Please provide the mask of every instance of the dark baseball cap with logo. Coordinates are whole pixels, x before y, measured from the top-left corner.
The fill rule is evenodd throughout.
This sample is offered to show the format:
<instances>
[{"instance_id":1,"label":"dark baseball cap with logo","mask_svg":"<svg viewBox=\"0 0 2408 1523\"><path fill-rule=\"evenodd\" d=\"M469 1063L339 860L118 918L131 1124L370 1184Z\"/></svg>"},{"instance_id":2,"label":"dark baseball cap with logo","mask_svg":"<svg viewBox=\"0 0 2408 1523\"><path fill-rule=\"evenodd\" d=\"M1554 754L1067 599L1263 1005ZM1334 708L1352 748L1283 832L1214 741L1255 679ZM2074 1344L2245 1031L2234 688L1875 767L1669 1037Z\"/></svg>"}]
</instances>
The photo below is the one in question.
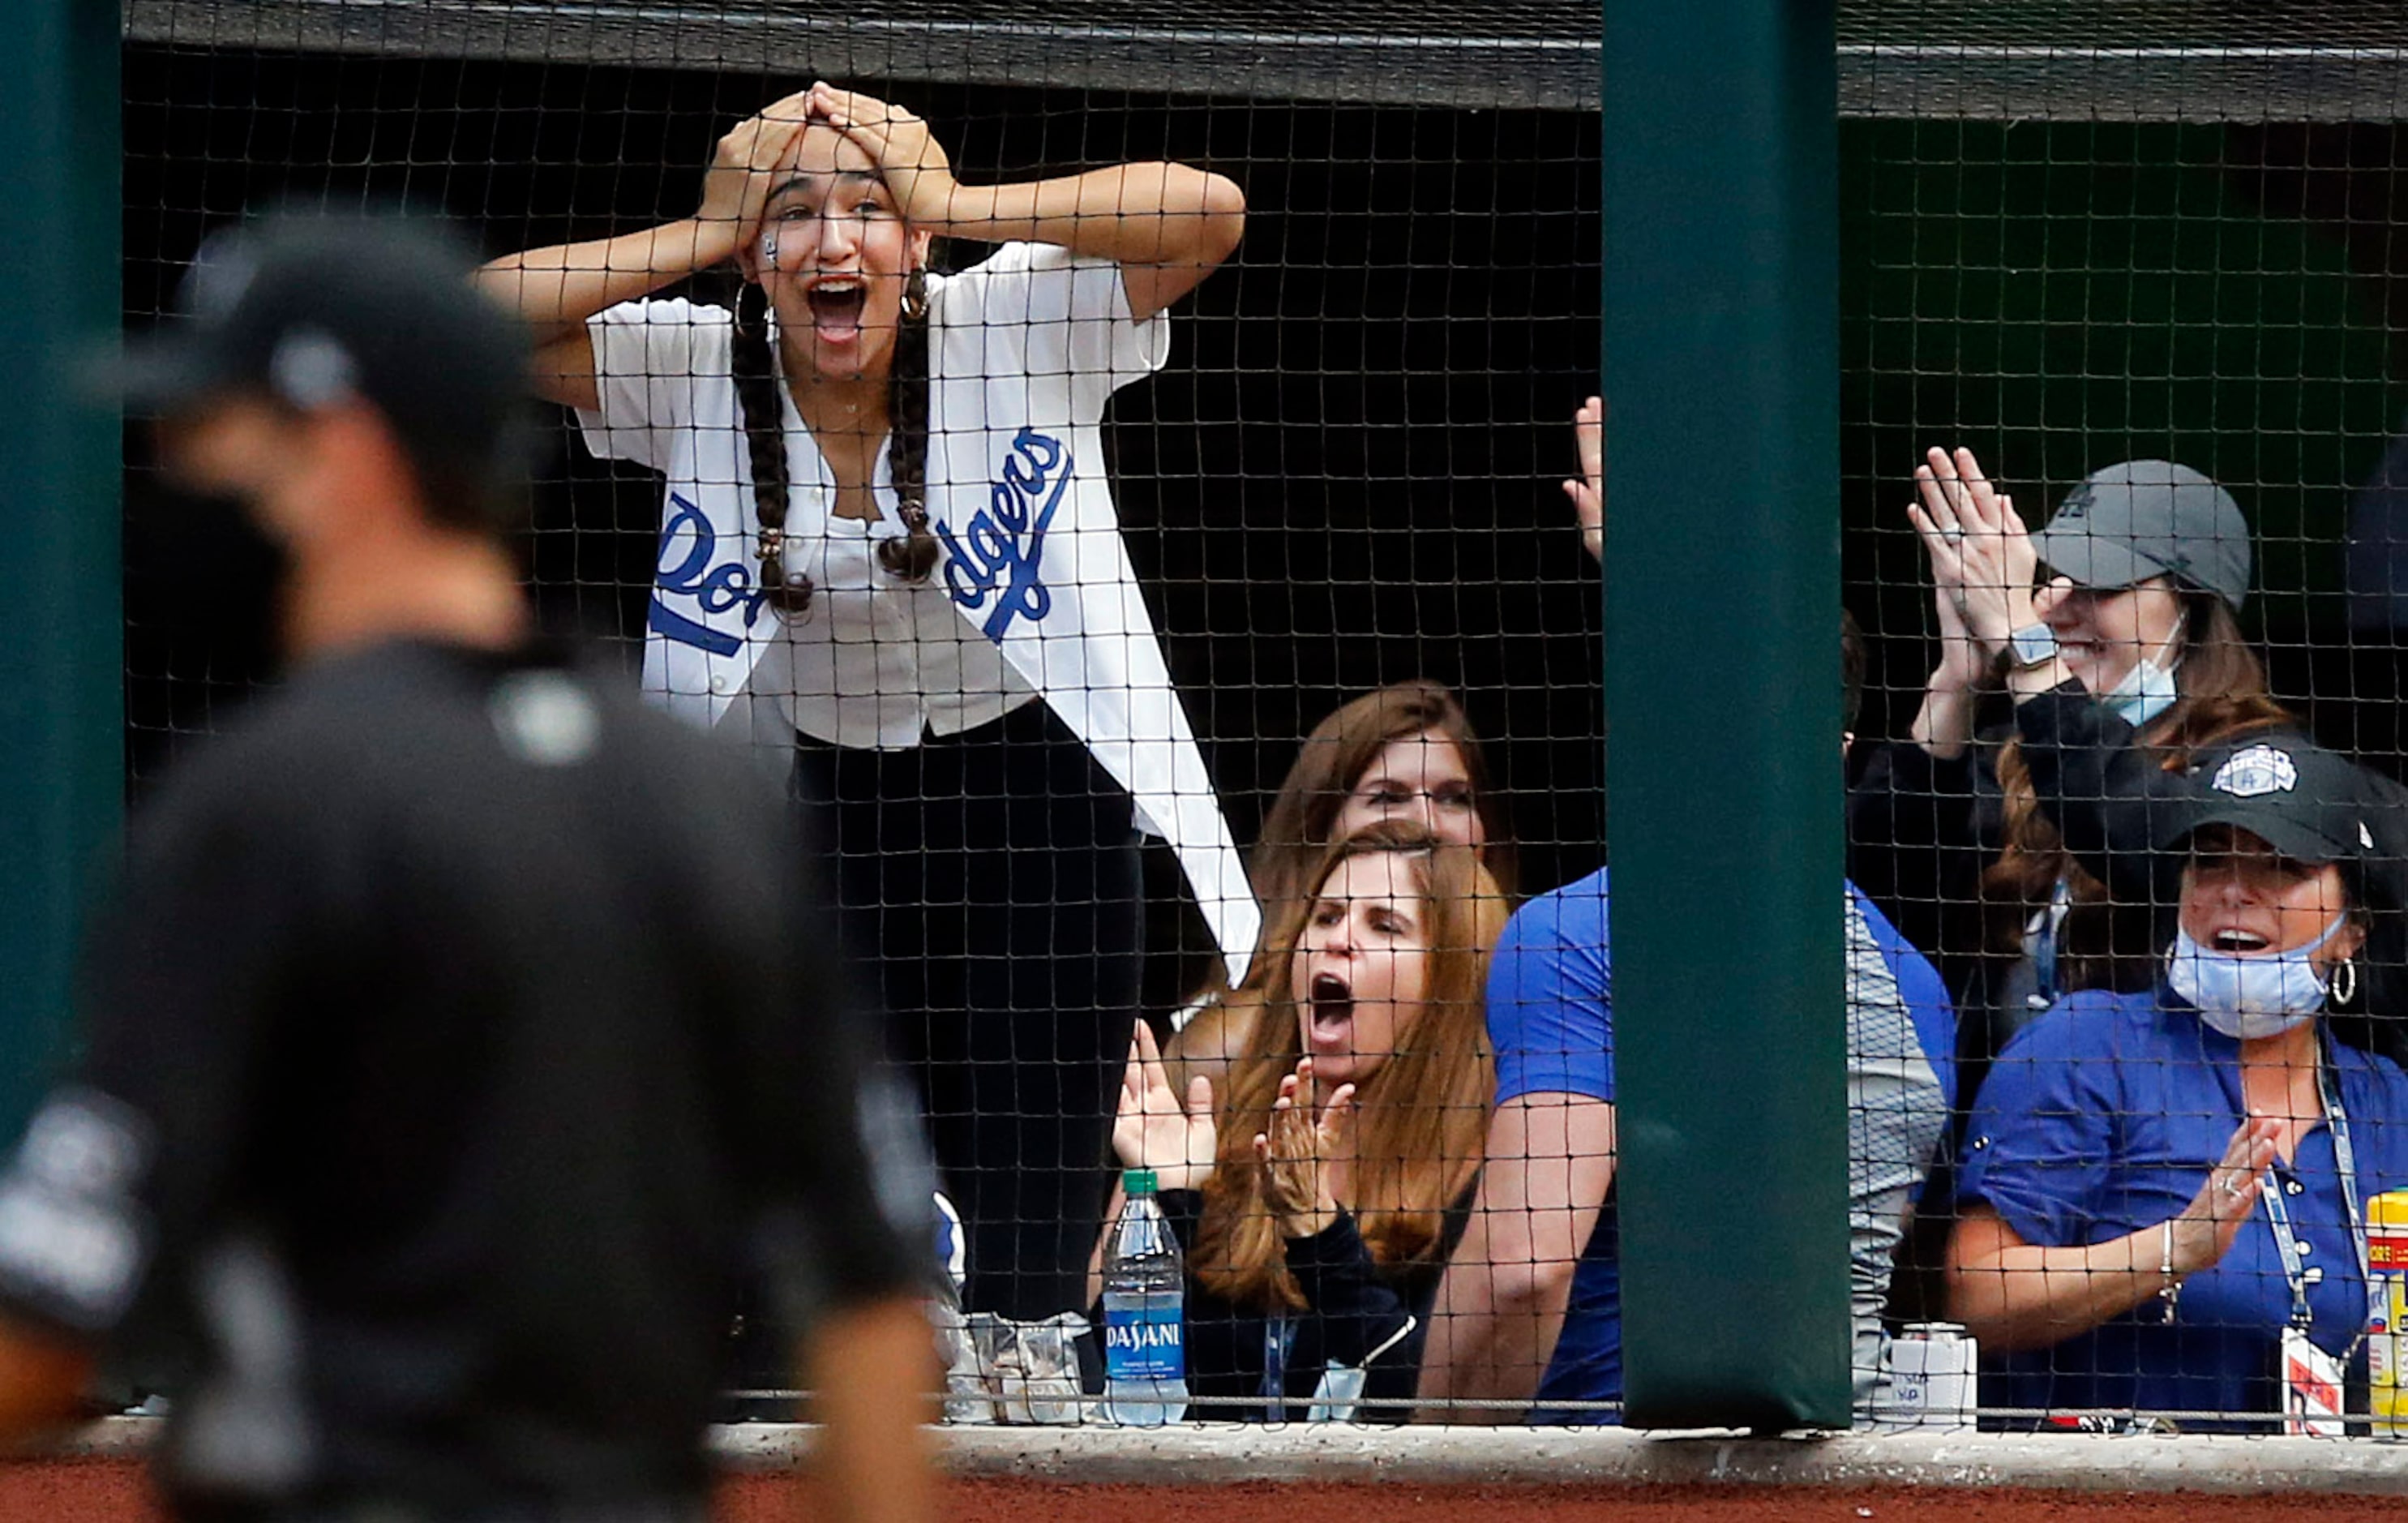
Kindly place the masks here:
<instances>
[{"instance_id":1,"label":"dark baseball cap with logo","mask_svg":"<svg viewBox=\"0 0 2408 1523\"><path fill-rule=\"evenodd\" d=\"M2282 855L2300 862L2362 864L2378 853L2373 819L2379 806L2370 776L2349 759L2290 732L2277 731L2240 739L2204 752L2189 775L2190 792L2183 805L2161 815L2158 845L2173 848L2203 826L2221 824L2251 832Z\"/></svg>"},{"instance_id":2,"label":"dark baseball cap with logo","mask_svg":"<svg viewBox=\"0 0 2408 1523\"><path fill-rule=\"evenodd\" d=\"M2237 503L2222 487L2192 468L2162 460L2140 460L2111 466L2092 474L2068 496L2045 527L2030 537L2036 553L2049 569L2086 588L2118 589L2164 574L2218 596L2237 611L2243 605L2250 582L2252 555L2249 529Z\"/></svg>"},{"instance_id":3,"label":"dark baseball cap with logo","mask_svg":"<svg viewBox=\"0 0 2408 1523\"><path fill-rule=\"evenodd\" d=\"M425 222L396 216L281 216L222 230L205 242L181 287L177 318L129 349L108 376L130 410L169 420L190 417L219 399L256 393L307 412L360 400L383 416L419 472L431 516L489 527L518 500L531 457L530 349L523 326L470 285L474 263L464 248Z\"/></svg>"}]
</instances>

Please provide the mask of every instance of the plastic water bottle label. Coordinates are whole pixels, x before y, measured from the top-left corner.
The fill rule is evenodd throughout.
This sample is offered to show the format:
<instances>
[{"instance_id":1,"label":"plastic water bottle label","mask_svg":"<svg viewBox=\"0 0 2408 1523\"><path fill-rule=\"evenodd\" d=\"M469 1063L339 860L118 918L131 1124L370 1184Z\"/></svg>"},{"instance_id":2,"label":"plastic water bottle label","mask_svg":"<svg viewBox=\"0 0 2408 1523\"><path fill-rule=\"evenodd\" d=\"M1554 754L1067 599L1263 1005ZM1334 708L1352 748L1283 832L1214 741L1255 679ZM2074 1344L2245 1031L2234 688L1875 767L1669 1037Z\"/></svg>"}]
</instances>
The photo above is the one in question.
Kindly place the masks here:
<instances>
[{"instance_id":1,"label":"plastic water bottle label","mask_svg":"<svg viewBox=\"0 0 2408 1523\"><path fill-rule=\"evenodd\" d=\"M1144 1298L1137 1305L1112 1305L1120 1297L1111 1297L1106 1301L1105 1355L1108 1376L1114 1381L1179 1382L1184 1378L1183 1326L1181 1304L1174 1298Z\"/></svg>"}]
</instances>

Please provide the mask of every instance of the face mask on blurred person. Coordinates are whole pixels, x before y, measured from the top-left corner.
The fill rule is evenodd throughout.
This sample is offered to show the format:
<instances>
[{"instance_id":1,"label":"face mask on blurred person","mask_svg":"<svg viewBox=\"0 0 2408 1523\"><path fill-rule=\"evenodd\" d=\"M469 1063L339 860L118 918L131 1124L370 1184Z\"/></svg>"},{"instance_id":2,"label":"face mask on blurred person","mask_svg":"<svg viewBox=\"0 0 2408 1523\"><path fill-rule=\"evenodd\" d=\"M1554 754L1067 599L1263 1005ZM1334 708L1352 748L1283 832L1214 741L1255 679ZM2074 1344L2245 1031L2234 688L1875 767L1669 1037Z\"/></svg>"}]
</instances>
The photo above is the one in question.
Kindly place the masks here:
<instances>
[{"instance_id":1,"label":"face mask on blurred person","mask_svg":"<svg viewBox=\"0 0 2408 1523\"><path fill-rule=\"evenodd\" d=\"M2173 654L2180 633L2180 625L2152 656L2143 656L2106 693L2100 696L2100 702L2136 729L2145 726L2171 707L2179 697L2173 668L2178 662Z\"/></svg>"},{"instance_id":2,"label":"face mask on blurred person","mask_svg":"<svg viewBox=\"0 0 2408 1523\"><path fill-rule=\"evenodd\" d=\"M2286 952L2240 955L2217 952L2199 944L2186 930L2180 931L2169 955L2169 983L2173 991L2197 1007L2203 1022L2214 1030L2242 1042L2279 1035L2313 1017L2325 1004L2328 983L2318 975L2312 955L2340 930L2347 917L2337 914L2315 941Z\"/></svg>"}]
</instances>

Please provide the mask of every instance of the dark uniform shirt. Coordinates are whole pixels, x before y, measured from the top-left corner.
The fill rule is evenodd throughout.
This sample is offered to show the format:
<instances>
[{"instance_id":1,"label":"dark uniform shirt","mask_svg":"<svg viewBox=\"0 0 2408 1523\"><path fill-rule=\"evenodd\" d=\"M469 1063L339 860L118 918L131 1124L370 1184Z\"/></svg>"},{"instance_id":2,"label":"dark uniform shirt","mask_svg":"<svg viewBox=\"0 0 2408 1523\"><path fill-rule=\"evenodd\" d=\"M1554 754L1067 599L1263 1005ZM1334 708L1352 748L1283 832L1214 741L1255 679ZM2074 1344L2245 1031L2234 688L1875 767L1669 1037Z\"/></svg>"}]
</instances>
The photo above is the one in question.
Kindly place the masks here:
<instances>
[{"instance_id":1,"label":"dark uniform shirt","mask_svg":"<svg viewBox=\"0 0 2408 1523\"><path fill-rule=\"evenodd\" d=\"M15 1315L176 1361L165 1475L172 1495L312 1505L380 1498L436 1511L581 1500L622 1504L698 1497L706 1479L701 1439L738 1276L767 1270L796 1314L904 1291L919 1269L910 1225L930 1200L909 1113L866 1084L862 1031L784 807L751 762L555 657L399 641L320 663L171 780L138 828L119 905L92 943L88 1057L42 1110L0 1188L0 1300Z\"/></svg>"}]
</instances>

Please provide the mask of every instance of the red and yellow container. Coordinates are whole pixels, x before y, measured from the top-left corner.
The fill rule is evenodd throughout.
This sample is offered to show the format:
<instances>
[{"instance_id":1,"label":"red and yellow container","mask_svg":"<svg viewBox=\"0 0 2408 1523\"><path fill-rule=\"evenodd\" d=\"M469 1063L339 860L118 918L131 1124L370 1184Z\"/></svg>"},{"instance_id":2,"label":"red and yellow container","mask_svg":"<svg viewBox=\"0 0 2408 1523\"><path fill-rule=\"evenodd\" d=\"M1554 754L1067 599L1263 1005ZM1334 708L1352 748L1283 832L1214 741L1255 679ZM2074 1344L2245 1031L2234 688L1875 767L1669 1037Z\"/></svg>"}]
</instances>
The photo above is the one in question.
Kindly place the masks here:
<instances>
[{"instance_id":1,"label":"red and yellow container","mask_svg":"<svg viewBox=\"0 0 2408 1523\"><path fill-rule=\"evenodd\" d=\"M2372 1316L2368 1331L2372 1428L2377 1436L2408 1437L2408 1189L2380 1194L2367 1202L2369 1266Z\"/></svg>"}]
</instances>

